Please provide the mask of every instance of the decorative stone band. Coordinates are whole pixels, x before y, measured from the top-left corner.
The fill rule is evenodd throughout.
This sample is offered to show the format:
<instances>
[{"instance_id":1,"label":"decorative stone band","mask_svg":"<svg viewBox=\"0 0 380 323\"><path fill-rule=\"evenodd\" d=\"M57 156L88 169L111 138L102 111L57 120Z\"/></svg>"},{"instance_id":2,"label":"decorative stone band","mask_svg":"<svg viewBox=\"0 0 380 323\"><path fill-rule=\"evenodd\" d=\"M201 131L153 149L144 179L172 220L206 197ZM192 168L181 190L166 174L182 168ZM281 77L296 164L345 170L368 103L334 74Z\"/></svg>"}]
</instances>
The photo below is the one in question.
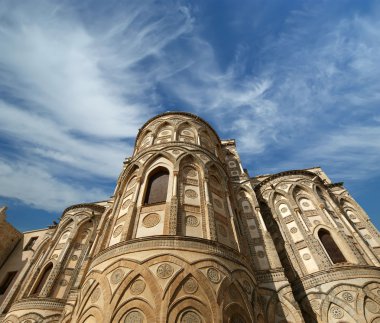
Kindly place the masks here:
<instances>
[{"instance_id":1,"label":"decorative stone band","mask_svg":"<svg viewBox=\"0 0 380 323\"><path fill-rule=\"evenodd\" d=\"M40 309L45 310L43 309L53 310L59 313L63 310L66 304L66 299L61 300L57 299L47 298L27 298L19 300L13 304L8 313L10 313L14 311L17 311L27 309Z\"/></svg>"},{"instance_id":2,"label":"decorative stone band","mask_svg":"<svg viewBox=\"0 0 380 323\"><path fill-rule=\"evenodd\" d=\"M268 271L269 270L261 271L256 271L256 278L259 283L273 282L286 281L287 281L287 278L286 277L283 269L274 269L276 270L272 270Z\"/></svg>"},{"instance_id":3,"label":"decorative stone band","mask_svg":"<svg viewBox=\"0 0 380 323\"><path fill-rule=\"evenodd\" d=\"M231 260L245 267L250 268L251 266L247 259L241 256L238 252L233 249L215 241L191 237L165 236L154 236L156 237L140 238L121 242L105 249L94 258L90 266L91 269L103 262L118 256L121 255L139 251L156 249L187 250L205 253L214 255Z\"/></svg>"},{"instance_id":4,"label":"decorative stone band","mask_svg":"<svg viewBox=\"0 0 380 323\"><path fill-rule=\"evenodd\" d=\"M344 265L346 266L341 266L330 269L327 271L321 271L304 277L300 280L296 281L294 286L296 291L302 293L301 291L309 289L319 285L335 281L346 281L350 279L354 279L358 277L365 278L375 278L380 280L380 268L372 266Z\"/></svg>"}]
</instances>

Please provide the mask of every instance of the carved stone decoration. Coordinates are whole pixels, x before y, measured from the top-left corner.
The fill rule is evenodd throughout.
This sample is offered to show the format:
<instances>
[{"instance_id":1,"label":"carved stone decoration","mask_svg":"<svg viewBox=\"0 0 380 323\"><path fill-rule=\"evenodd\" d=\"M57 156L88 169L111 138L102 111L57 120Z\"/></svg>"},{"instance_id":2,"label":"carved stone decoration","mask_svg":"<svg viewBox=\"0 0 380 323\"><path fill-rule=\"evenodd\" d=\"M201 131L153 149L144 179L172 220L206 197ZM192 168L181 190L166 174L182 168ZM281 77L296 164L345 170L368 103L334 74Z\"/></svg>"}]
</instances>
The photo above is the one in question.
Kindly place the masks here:
<instances>
[{"instance_id":1,"label":"carved stone decoration","mask_svg":"<svg viewBox=\"0 0 380 323\"><path fill-rule=\"evenodd\" d=\"M181 318L181 323L200 323L202 322L201 319L198 314L192 311L187 311Z\"/></svg>"},{"instance_id":2,"label":"carved stone decoration","mask_svg":"<svg viewBox=\"0 0 380 323\"><path fill-rule=\"evenodd\" d=\"M344 315L344 313L342 309L336 306L332 306L330 310L331 313L334 318L339 319L343 317Z\"/></svg>"},{"instance_id":3,"label":"carved stone decoration","mask_svg":"<svg viewBox=\"0 0 380 323\"><path fill-rule=\"evenodd\" d=\"M179 153L182 151L179 150L174 150L171 152L175 155L181 154Z\"/></svg>"},{"instance_id":4,"label":"carved stone decoration","mask_svg":"<svg viewBox=\"0 0 380 323\"><path fill-rule=\"evenodd\" d=\"M197 173L193 168L187 167L185 169L184 167L184 172L185 176L190 177L196 177L197 175Z\"/></svg>"},{"instance_id":5,"label":"carved stone decoration","mask_svg":"<svg viewBox=\"0 0 380 323\"><path fill-rule=\"evenodd\" d=\"M136 295L138 295L142 293L145 289L146 285L144 281L140 279L138 279L132 283L130 290L131 290L131 294Z\"/></svg>"},{"instance_id":6,"label":"carved stone decoration","mask_svg":"<svg viewBox=\"0 0 380 323\"><path fill-rule=\"evenodd\" d=\"M67 233L62 236L62 240L64 240L68 238L69 234Z\"/></svg>"},{"instance_id":7,"label":"carved stone decoration","mask_svg":"<svg viewBox=\"0 0 380 323\"><path fill-rule=\"evenodd\" d=\"M311 255L307 253L306 253L301 257L305 260L310 260L311 259Z\"/></svg>"},{"instance_id":8,"label":"carved stone decoration","mask_svg":"<svg viewBox=\"0 0 380 323\"><path fill-rule=\"evenodd\" d=\"M354 298L352 294L348 292L344 292L342 295L342 297L345 301L350 302L351 302L355 299Z\"/></svg>"},{"instance_id":9,"label":"carved stone decoration","mask_svg":"<svg viewBox=\"0 0 380 323\"><path fill-rule=\"evenodd\" d=\"M196 227L199 225L199 221L197 217L190 215L191 216L186 216L186 224L187 226Z\"/></svg>"},{"instance_id":10,"label":"carved stone decoration","mask_svg":"<svg viewBox=\"0 0 380 323\"><path fill-rule=\"evenodd\" d=\"M296 227L292 227L290 230L291 233L294 234L298 232L298 229Z\"/></svg>"},{"instance_id":11,"label":"carved stone decoration","mask_svg":"<svg viewBox=\"0 0 380 323\"><path fill-rule=\"evenodd\" d=\"M223 209L223 205L222 202L217 199L212 200L214 201L214 203L218 208Z\"/></svg>"},{"instance_id":12,"label":"carved stone decoration","mask_svg":"<svg viewBox=\"0 0 380 323\"><path fill-rule=\"evenodd\" d=\"M314 225L318 226L316 225L319 225L321 222L319 220L315 220L313 221Z\"/></svg>"},{"instance_id":13,"label":"carved stone decoration","mask_svg":"<svg viewBox=\"0 0 380 323\"><path fill-rule=\"evenodd\" d=\"M155 213L150 213L143 218L142 223L144 227L149 228L156 226L160 221L161 220L159 214Z\"/></svg>"},{"instance_id":14,"label":"carved stone decoration","mask_svg":"<svg viewBox=\"0 0 380 323\"><path fill-rule=\"evenodd\" d=\"M72 261L74 261L78 260L78 256L76 255L72 255L71 258Z\"/></svg>"},{"instance_id":15,"label":"carved stone decoration","mask_svg":"<svg viewBox=\"0 0 380 323\"><path fill-rule=\"evenodd\" d=\"M125 201L123 202L125 203L123 203L121 208L124 209L128 208L131 202L131 200L129 199Z\"/></svg>"},{"instance_id":16,"label":"carved stone decoration","mask_svg":"<svg viewBox=\"0 0 380 323\"><path fill-rule=\"evenodd\" d=\"M313 300L309 302L311 303L310 304L312 308L315 312L318 312L320 309L320 302L317 300Z\"/></svg>"},{"instance_id":17,"label":"carved stone decoration","mask_svg":"<svg viewBox=\"0 0 380 323\"><path fill-rule=\"evenodd\" d=\"M67 286L68 282L64 279L63 278L60 282L60 285L63 286Z\"/></svg>"},{"instance_id":18,"label":"carved stone decoration","mask_svg":"<svg viewBox=\"0 0 380 323\"><path fill-rule=\"evenodd\" d=\"M244 280L243 282L243 286L245 291L247 294L251 294L252 288L249 282L247 281L249 280Z\"/></svg>"},{"instance_id":19,"label":"carved stone decoration","mask_svg":"<svg viewBox=\"0 0 380 323\"><path fill-rule=\"evenodd\" d=\"M259 251L258 250L257 255L259 258L264 258L265 254L263 251Z\"/></svg>"},{"instance_id":20,"label":"carved stone decoration","mask_svg":"<svg viewBox=\"0 0 380 323\"><path fill-rule=\"evenodd\" d=\"M100 297L101 293L100 287L97 287L93 292L90 299L91 299L91 302L94 303L97 301L98 301L99 297Z\"/></svg>"},{"instance_id":21,"label":"carved stone decoration","mask_svg":"<svg viewBox=\"0 0 380 323\"><path fill-rule=\"evenodd\" d=\"M365 234L367 235L364 235L364 238L367 240L373 239L372 238L369 234Z\"/></svg>"},{"instance_id":22,"label":"carved stone decoration","mask_svg":"<svg viewBox=\"0 0 380 323\"><path fill-rule=\"evenodd\" d=\"M139 311L133 310L127 314L124 321L126 323L143 323L144 319L143 315L139 312Z\"/></svg>"},{"instance_id":23,"label":"carved stone decoration","mask_svg":"<svg viewBox=\"0 0 380 323\"><path fill-rule=\"evenodd\" d=\"M366 307L370 313L377 314L379 311L379 305L372 301L367 301L366 306Z\"/></svg>"},{"instance_id":24,"label":"carved stone decoration","mask_svg":"<svg viewBox=\"0 0 380 323\"><path fill-rule=\"evenodd\" d=\"M190 278L184 283L183 287L184 291L189 294L192 294L196 292L198 288L198 284L194 278Z\"/></svg>"},{"instance_id":25,"label":"carved stone decoration","mask_svg":"<svg viewBox=\"0 0 380 323\"><path fill-rule=\"evenodd\" d=\"M124 271L120 268L117 269L112 272L110 280L112 284L118 284L123 279L124 275Z\"/></svg>"},{"instance_id":26,"label":"carved stone decoration","mask_svg":"<svg viewBox=\"0 0 380 323\"><path fill-rule=\"evenodd\" d=\"M112 236L115 238L119 236L121 234L123 226L121 225L120 225L116 227L114 231Z\"/></svg>"},{"instance_id":27,"label":"carved stone decoration","mask_svg":"<svg viewBox=\"0 0 380 323\"><path fill-rule=\"evenodd\" d=\"M209 268L207 271L207 275L210 281L214 283L219 283L221 279L221 278L220 274L218 270L214 268Z\"/></svg>"},{"instance_id":28,"label":"carved stone decoration","mask_svg":"<svg viewBox=\"0 0 380 323\"><path fill-rule=\"evenodd\" d=\"M227 231L225 227L226 226L220 225L219 224L218 228L219 233L224 237L227 237Z\"/></svg>"},{"instance_id":29,"label":"carved stone decoration","mask_svg":"<svg viewBox=\"0 0 380 323\"><path fill-rule=\"evenodd\" d=\"M187 189L185 192L186 197L191 198L189 199L194 199L198 197L198 195L196 191L191 189Z\"/></svg>"},{"instance_id":30,"label":"carved stone decoration","mask_svg":"<svg viewBox=\"0 0 380 323\"><path fill-rule=\"evenodd\" d=\"M282 207L280 211L283 213L285 213L289 210L285 207L283 207L283 209Z\"/></svg>"},{"instance_id":31,"label":"carved stone decoration","mask_svg":"<svg viewBox=\"0 0 380 323\"><path fill-rule=\"evenodd\" d=\"M168 263L164 263L160 265L159 265L157 269L157 276L160 278L164 279L168 278L173 275L174 270L172 266Z\"/></svg>"}]
</instances>

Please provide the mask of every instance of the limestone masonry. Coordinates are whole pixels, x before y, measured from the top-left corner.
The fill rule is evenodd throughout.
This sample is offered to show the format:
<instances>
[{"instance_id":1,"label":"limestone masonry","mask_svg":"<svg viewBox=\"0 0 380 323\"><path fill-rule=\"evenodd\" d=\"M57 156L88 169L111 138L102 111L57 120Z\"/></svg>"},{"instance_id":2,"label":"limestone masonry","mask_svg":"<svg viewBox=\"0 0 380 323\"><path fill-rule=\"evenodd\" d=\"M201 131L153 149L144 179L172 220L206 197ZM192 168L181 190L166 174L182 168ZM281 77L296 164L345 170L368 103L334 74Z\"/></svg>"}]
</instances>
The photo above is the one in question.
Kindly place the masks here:
<instances>
[{"instance_id":1,"label":"limestone masonry","mask_svg":"<svg viewBox=\"0 0 380 323\"><path fill-rule=\"evenodd\" d=\"M105 201L70 206L64 211L58 224L45 229L21 233L5 221L5 208L0 209L0 322L12 323L53 322L195 323L304 322L380 322L380 235L365 212L348 193L341 183L332 183L320 167L252 177L243 170L234 140L221 140L207 122L190 113L168 112L152 118L139 131L132 157L125 160L112 197Z\"/></svg>"}]
</instances>

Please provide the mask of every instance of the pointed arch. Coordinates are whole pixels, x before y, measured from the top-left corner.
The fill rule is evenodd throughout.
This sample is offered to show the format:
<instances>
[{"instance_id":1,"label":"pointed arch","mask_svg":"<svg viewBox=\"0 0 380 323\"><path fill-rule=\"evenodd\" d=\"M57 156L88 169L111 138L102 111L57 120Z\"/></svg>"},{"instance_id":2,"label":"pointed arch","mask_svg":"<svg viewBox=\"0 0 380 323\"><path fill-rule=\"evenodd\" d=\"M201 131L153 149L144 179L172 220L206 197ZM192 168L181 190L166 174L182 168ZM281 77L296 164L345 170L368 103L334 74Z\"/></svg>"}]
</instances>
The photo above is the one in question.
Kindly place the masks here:
<instances>
[{"instance_id":1,"label":"pointed arch","mask_svg":"<svg viewBox=\"0 0 380 323\"><path fill-rule=\"evenodd\" d=\"M144 204L146 205L166 202L168 190L169 178L169 170L166 168L160 166L151 171L147 179L146 191L144 198Z\"/></svg>"},{"instance_id":2,"label":"pointed arch","mask_svg":"<svg viewBox=\"0 0 380 323\"><path fill-rule=\"evenodd\" d=\"M40 294L48 279L53 268L53 266L52 262L49 262L44 268L41 272L36 284L35 285L32 290L31 295L38 295Z\"/></svg>"},{"instance_id":3,"label":"pointed arch","mask_svg":"<svg viewBox=\"0 0 380 323\"><path fill-rule=\"evenodd\" d=\"M193 126L187 121L185 121L178 126L177 135L177 140L180 141L188 142L193 143L197 143L197 132L194 126Z\"/></svg>"},{"instance_id":4,"label":"pointed arch","mask_svg":"<svg viewBox=\"0 0 380 323\"><path fill-rule=\"evenodd\" d=\"M347 262L347 261L342 252L334 240L329 231L323 228L322 228L318 230L318 236L321 243L331 260L334 264Z\"/></svg>"}]
</instances>

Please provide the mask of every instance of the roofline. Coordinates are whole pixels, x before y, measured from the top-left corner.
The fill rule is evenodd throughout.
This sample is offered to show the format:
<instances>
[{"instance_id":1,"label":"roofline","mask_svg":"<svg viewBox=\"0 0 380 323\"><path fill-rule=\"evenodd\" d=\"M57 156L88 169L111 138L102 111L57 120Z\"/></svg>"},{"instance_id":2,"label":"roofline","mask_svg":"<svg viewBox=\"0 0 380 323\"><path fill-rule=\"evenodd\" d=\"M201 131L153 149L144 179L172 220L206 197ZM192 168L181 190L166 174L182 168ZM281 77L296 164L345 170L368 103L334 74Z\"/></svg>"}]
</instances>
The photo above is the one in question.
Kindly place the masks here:
<instances>
[{"instance_id":1,"label":"roofline","mask_svg":"<svg viewBox=\"0 0 380 323\"><path fill-rule=\"evenodd\" d=\"M169 111L162 113L155 116L151 118L143 124L143 125L139 130L135 140L135 149L140 136L144 128L153 121L161 117L168 115L182 115L194 118L194 119L202 121L202 122L210 128L219 141L220 142L222 141L221 140L219 136L212 126L206 121L202 118L194 114L188 112L174 111Z\"/></svg>"}]
</instances>

